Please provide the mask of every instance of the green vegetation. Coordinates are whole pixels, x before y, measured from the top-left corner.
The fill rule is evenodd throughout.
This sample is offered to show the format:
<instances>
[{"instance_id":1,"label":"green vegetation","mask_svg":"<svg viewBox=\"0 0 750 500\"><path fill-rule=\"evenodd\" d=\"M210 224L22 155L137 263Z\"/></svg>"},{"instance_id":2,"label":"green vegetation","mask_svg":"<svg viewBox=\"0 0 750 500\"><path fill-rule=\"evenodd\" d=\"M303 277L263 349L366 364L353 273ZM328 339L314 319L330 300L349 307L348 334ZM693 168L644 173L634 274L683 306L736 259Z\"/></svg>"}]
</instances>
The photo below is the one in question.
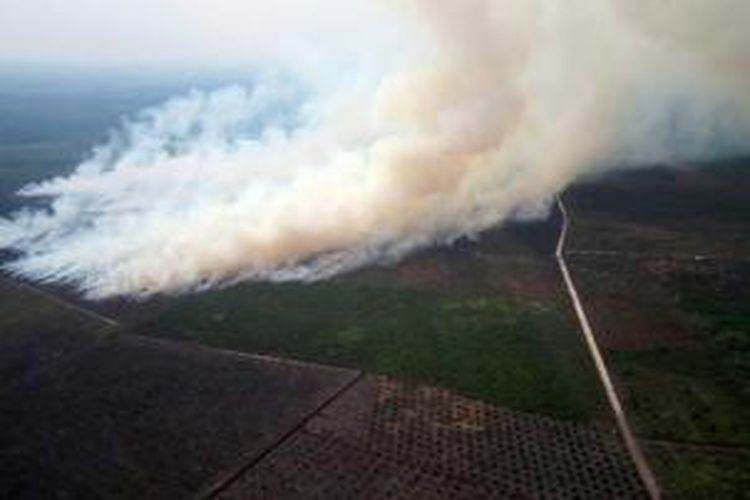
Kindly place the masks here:
<instances>
[{"instance_id":1,"label":"green vegetation","mask_svg":"<svg viewBox=\"0 0 750 500\"><path fill-rule=\"evenodd\" d=\"M603 413L599 388L578 335L568 317L556 306L534 302L514 302L506 299L459 296L442 292L406 287L335 282L310 285L244 286L180 299L155 320L154 331L178 331L200 342L219 347L285 356L306 360L361 368L374 372L442 386L471 397L522 410L540 412L561 418L598 419Z\"/></svg>"},{"instance_id":2,"label":"green vegetation","mask_svg":"<svg viewBox=\"0 0 750 500\"><path fill-rule=\"evenodd\" d=\"M710 275L700 274L680 274L674 277L672 287L677 293L681 308L688 313L697 331L702 333L703 348L711 362L715 367L716 375L722 382L750 400L750 330L750 292L747 288L747 283L743 283L742 277L750 275L750 268L731 268L718 280Z\"/></svg>"},{"instance_id":3,"label":"green vegetation","mask_svg":"<svg viewBox=\"0 0 750 500\"><path fill-rule=\"evenodd\" d=\"M675 450L654 446L648 453L650 462L658 475L665 498L678 500L733 499L747 499L750 495L750 469L748 457L740 453L707 454L685 449Z\"/></svg>"},{"instance_id":4,"label":"green vegetation","mask_svg":"<svg viewBox=\"0 0 750 500\"><path fill-rule=\"evenodd\" d=\"M621 352L611 355L628 392L628 409L640 433L648 437L692 442L746 444L750 442L750 409L746 395L736 392L722 380L725 375L717 365L700 350L685 350L672 349L641 352Z\"/></svg>"},{"instance_id":5,"label":"green vegetation","mask_svg":"<svg viewBox=\"0 0 750 500\"><path fill-rule=\"evenodd\" d=\"M600 331L612 338L607 358L623 391L626 409L640 437L672 442L647 447L648 456L667 498L682 499L729 498L750 498L750 469L747 455L750 443L750 267L746 259L750 249L747 236L750 211L748 159L742 159L699 169L659 169L613 175L596 183L579 185L568 195L574 220L573 243L582 250L619 250L621 255L606 257L579 257L576 268L588 279L584 284Z\"/></svg>"},{"instance_id":6,"label":"green vegetation","mask_svg":"<svg viewBox=\"0 0 750 500\"><path fill-rule=\"evenodd\" d=\"M652 437L709 443L750 444L750 297L741 281L745 273L738 269L730 269L722 273L674 272L667 281L667 287L676 298L678 308L688 320L688 327L694 332L693 342L686 345L636 352L616 352L612 356L630 395L629 408L635 418L640 432Z\"/></svg>"}]
</instances>

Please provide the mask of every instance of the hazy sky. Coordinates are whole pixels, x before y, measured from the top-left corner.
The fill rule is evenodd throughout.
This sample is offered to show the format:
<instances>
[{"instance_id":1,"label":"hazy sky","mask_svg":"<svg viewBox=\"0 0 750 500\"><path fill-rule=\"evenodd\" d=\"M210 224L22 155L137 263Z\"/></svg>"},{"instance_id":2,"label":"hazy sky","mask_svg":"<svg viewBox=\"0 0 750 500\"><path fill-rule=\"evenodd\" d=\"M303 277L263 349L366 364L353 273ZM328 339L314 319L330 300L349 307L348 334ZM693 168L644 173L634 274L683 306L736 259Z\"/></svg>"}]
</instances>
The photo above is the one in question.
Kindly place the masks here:
<instances>
[{"instance_id":1,"label":"hazy sky","mask_svg":"<svg viewBox=\"0 0 750 500\"><path fill-rule=\"evenodd\" d=\"M387 17L382 8L375 5L384 3L365 0L118 0L0 0L0 62L37 63L183 65L232 65L282 57L307 58L356 58L378 47L394 45L394 18Z\"/></svg>"}]
</instances>

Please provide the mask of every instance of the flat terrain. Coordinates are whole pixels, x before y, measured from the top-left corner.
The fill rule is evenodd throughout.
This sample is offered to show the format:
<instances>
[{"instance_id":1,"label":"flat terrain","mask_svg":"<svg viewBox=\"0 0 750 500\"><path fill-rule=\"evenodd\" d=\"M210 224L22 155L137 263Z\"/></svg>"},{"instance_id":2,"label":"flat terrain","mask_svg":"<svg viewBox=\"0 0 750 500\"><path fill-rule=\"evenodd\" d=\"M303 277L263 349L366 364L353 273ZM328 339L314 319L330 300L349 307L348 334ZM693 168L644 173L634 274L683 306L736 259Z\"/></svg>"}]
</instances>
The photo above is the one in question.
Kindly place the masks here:
<instances>
[{"instance_id":1,"label":"flat terrain","mask_svg":"<svg viewBox=\"0 0 750 500\"><path fill-rule=\"evenodd\" d=\"M615 252L657 257L716 258L747 258L750 253L750 178L747 158L708 164L685 165L680 167L643 169L615 173L596 181L580 183L571 189L566 199L575 222L569 247L570 252L604 254Z\"/></svg>"},{"instance_id":2,"label":"flat terrain","mask_svg":"<svg viewBox=\"0 0 750 500\"><path fill-rule=\"evenodd\" d=\"M450 248L428 249L394 265L372 268L317 285L245 285L188 297L159 297L146 302L81 303L72 290L30 287L4 278L0 281L0 475L0 497L27 498L173 497L247 494L256 491L277 492L291 498L315 494L327 499L355 492L404 497L590 495L627 498L642 495L634 470L617 439L593 371L562 288L552 254L559 227L555 214L548 221L490 231L476 241L460 240ZM0 81L0 213L16 210L23 201L12 194L24 184L67 173L126 115L192 85L185 80L134 84L112 76L65 79L56 74L52 79L5 76ZM116 320L116 326L84 312L90 308ZM197 86L213 88L219 80Z\"/></svg>"},{"instance_id":3,"label":"flat terrain","mask_svg":"<svg viewBox=\"0 0 750 500\"><path fill-rule=\"evenodd\" d=\"M245 74L223 74L208 75L185 72L154 74L101 69L25 68L1 67L0 72L0 215L18 208L23 201L12 195L25 184L69 173L83 160L89 157L93 147L107 142L109 134L122 126L125 121L135 119L141 110L160 104L171 97L184 94L193 89L214 89L230 83L252 82L252 76Z\"/></svg>"},{"instance_id":4,"label":"flat terrain","mask_svg":"<svg viewBox=\"0 0 750 500\"><path fill-rule=\"evenodd\" d=\"M462 240L447 248L427 249L393 265L374 267L316 285L246 285L185 297L160 297L144 302L81 303L70 290L46 289L63 302L10 280L0 282L0 498L48 498L53 495L79 498L220 496L329 497L412 498L540 497L632 498L644 496L617 437L552 255L561 222L555 212L549 220L488 231L476 241ZM748 498L750 451L750 161L742 159L715 164L627 171L576 184L565 196L573 225L566 257L630 417L668 499ZM12 193L24 184L70 171L127 114L195 84L188 81L136 85L108 76L106 80L4 78L0 80L0 214L20 207ZM118 327L65 305L67 301L116 319Z\"/></svg>"},{"instance_id":5,"label":"flat terrain","mask_svg":"<svg viewBox=\"0 0 750 500\"><path fill-rule=\"evenodd\" d=\"M122 319L129 331L142 335L164 336L222 348L331 364L443 387L463 395L510 408L569 419L609 424L608 415L589 358L570 312L551 254L557 232L557 220L490 232L476 242L461 241L451 248L425 250L396 265L374 268L319 284L247 285L180 298L162 298L146 304L103 304L101 308Z\"/></svg>"},{"instance_id":6,"label":"flat terrain","mask_svg":"<svg viewBox=\"0 0 750 500\"><path fill-rule=\"evenodd\" d=\"M456 395L450 391L342 369L210 349L181 342L130 335L48 295L6 280L0 280L0 303L6 328L0 336L0 372L5 375L0 390L0 498L399 498L536 498L540 497L645 498L637 474L613 429L510 410Z\"/></svg>"},{"instance_id":7,"label":"flat terrain","mask_svg":"<svg viewBox=\"0 0 750 500\"><path fill-rule=\"evenodd\" d=\"M625 399L626 410L641 437L649 444L649 455L666 492L673 498L743 498L750 489L750 468L747 464L750 447L750 214L750 161L739 160L700 168L658 169L622 174L574 188L566 196L574 225L568 259L602 346Z\"/></svg>"},{"instance_id":8,"label":"flat terrain","mask_svg":"<svg viewBox=\"0 0 750 500\"><path fill-rule=\"evenodd\" d=\"M356 372L209 351L177 343L166 343L144 338L123 336L109 326L42 296L3 280L0 284L0 301L4 326L0 339L0 465L0 498L183 498L209 488L249 457L262 452L355 378Z\"/></svg>"},{"instance_id":9,"label":"flat terrain","mask_svg":"<svg viewBox=\"0 0 750 500\"><path fill-rule=\"evenodd\" d=\"M291 439L276 449L262 462L225 490L219 497L224 499L271 498L389 498L408 499L437 498L463 499L494 498L581 498L634 499L646 497L634 469L615 434L583 425L502 409L463 398L436 388L406 385L379 377L367 377L308 423Z\"/></svg>"},{"instance_id":10,"label":"flat terrain","mask_svg":"<svg viewBox=\"0 0 750 500\"><path fill-rule=\"evenodd\" d=\"M120 320L128 331L147 336L177 338L217 347L327 363L439 385L490 402L564 418L592 421L607 420L597 383L560 284L552 253L558 230L557 220L487 232L478 242L459 241L451 248L426 250L396 265L366 270L321 285L246 286L181 298L158 298L147 303L84 304L99 309ZM144 76L134 79L105 74L84 75L28 74L21 71L0 78L0 212L11 212L23 203L13 192L25 184L68 172L128 114L132 117L138 109L194 85L211 89L222 81L219 76L197 80L186 76L157 79ZM71 300L77 300L74 293L53 290Z\"/></svg>"}]
</instances>

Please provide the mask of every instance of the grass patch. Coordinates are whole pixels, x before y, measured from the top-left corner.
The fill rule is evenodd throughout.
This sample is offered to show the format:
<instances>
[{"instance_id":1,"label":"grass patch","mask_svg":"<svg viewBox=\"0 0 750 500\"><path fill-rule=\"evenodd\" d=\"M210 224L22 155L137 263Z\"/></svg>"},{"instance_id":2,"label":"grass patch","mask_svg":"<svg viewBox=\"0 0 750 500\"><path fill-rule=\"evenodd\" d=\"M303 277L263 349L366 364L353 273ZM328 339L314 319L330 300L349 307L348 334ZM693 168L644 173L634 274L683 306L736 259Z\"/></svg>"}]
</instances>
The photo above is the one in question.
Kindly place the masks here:
<instances>
[{"instance_id":1,"label":"grass patch","mask_svg":"<svg viewBox=\"0 0 750 500\"><path fill-rule=\"evenodd\" d=\"M746 397L732 390L731 386L723 383L715 362L702 351L656 350L645 352L621 352L612 354L615 365L627 389L628 398L627 403L629 413L634 420L639 433L654 438L709 443L750 444L750 413Z\"/></svg>"},{"instance_id":2,"label":"grass patch","mask_svg":"<svg viewBox=\"0 0 750 500\"><path fill-rule=\"evenodd\" d=\"M739 392L750 401L750 387L747 383L750 379L750 291L748 287L750 279L750 266L742 267L738 265L735 269L731 267L719 276L705 273L688 273L676 274L671 281L671 288L676 292L679 305L690 317L696 330L700 332L703 347L715 367L715 377L734 390Z\"/></svg>"},{"instance_id":3,"label":"grass patch","mask_svg":"<svg viewBox=\"0 0 750 500\"><path fill-rule=\"evenodd\" d=\"M677 451L660 448L653 448L648 452L650 462L658 475L665 498L686 500L725 499L747 499L750 491L750 467L746 456L717 455L691 451Z\"/></svg>"},{"instance_id":4,"label":"grass patch","mask_svg":"<svg viewBox=\"0 0 750 500\"><path fill-rule=\"evenodd\" d=\"M299 359L362 368L373 372L441 386L471 397L522 410L545 413L559 418L594 419L603 415L599 389L579 337L568 317L555 306L533 302L516 302L498 298L470 297L417 288L338 282L309 285L244 286L179 299L155 320L153 331L180 332L196 341L223 348L293 357Z\"/></svg>"},{"instance_id":5,"label":"grass patch","mask_svg":"<svg viewBox=\"0 0 750 500\"><path fill-rule=\"evenodd\" d=\"M630 394L629 405L640 431L650 436L697 442L750 445L750 294L747 289L748 269L734 264L714 270L673 272L665 281L666 288L675 299L676 306L686 318L694 340L693 344L640 352L620 352L611 354Z\"/></svg>"}]
</instances>

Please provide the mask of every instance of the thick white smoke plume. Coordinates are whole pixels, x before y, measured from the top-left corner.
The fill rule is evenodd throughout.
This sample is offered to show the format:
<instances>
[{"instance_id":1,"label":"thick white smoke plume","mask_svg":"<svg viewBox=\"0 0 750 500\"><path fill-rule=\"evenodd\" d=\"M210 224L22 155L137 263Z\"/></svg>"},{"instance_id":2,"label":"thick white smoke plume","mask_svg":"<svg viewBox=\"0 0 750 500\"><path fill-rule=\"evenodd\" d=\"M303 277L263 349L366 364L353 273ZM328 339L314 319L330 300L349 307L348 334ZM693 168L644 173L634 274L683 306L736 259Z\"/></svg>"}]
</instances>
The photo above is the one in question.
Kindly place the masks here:
<instances>
[{"instance_id":1,"label":"thick white smoke plume","mask_svg":"<svg viewBox=\"0 0 750 500\"><path fill-rule=\"evenodd\" d=\"M183 292L245 280L318 279L377 260L396 258L411 250L480 231L509 218L544 214L550 197L587 171L625 163L713 155L750 145L746 118L750 109L750 39L743 23L750 18L750 4L745 0L697 0L689 3L645 0L413 0L400 7L410 19L415 43L401 60L376 67L398 67L373 77L348 77L346 83L309 88L280 77L263 79L253 89L231 88L208 94L195 92L147 112L101 147L73 175L26 187L23 195L50 199L48 210L27 210L0 222L0 246L16 249L23 255L7 267L22 276L77 285L88 297Z\"/></svg>"}]
</instances>

